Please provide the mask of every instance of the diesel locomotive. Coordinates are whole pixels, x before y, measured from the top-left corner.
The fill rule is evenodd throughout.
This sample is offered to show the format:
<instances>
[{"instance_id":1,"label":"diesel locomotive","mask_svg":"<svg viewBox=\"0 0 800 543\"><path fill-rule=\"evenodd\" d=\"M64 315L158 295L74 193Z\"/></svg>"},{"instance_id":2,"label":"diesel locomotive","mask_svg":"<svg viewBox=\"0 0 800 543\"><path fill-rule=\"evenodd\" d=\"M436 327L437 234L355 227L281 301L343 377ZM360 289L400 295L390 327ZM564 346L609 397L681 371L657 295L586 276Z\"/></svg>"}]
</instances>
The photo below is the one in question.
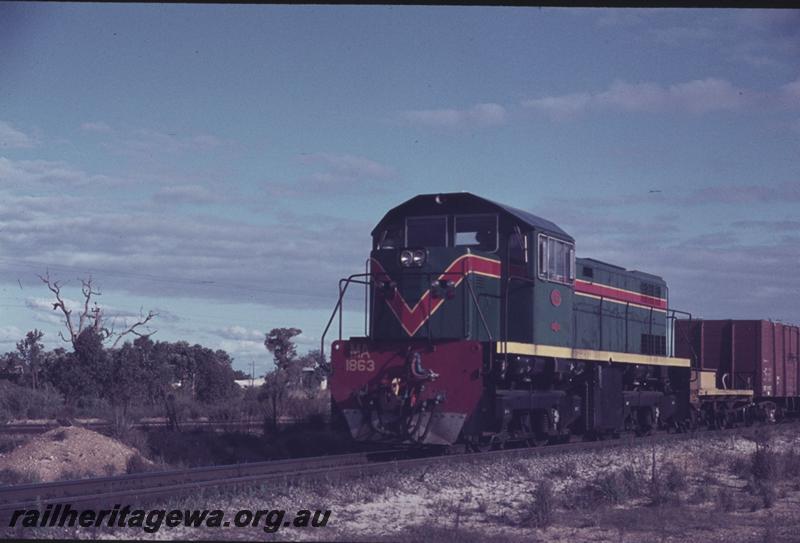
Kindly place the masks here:
<instances>
[{"instance_id":1,"label":"diesel locomotive","mask_svg":"<svg viewBox=\"0 0 800 543\"><path fill-rule=\"evenodd\" d=\"M752 394L722 390L716 381L699 388L700 373L693 365L694 343L687 339L680 357L674 351L677 330L688 336L678 319L691 317L669 307L669 288L661 277L588 258L576 258L574 238L552 222L533 214L468 193L419 195L388 211L372 232L372 248L366 271L341 280L339 300L325 333L338 315L340 338L332 343L330 387L334 411L342 418L355 441L421 445L451 445L459 442L477 451L514 440L535 444L567 439L571 435L602 437L628 431L645 434L658 427L681 429L699 414L717 422L753 405ZM365 334L361 337L341 338L343 298L354 284L365 287Z\"/></svg>"}]
</instances>

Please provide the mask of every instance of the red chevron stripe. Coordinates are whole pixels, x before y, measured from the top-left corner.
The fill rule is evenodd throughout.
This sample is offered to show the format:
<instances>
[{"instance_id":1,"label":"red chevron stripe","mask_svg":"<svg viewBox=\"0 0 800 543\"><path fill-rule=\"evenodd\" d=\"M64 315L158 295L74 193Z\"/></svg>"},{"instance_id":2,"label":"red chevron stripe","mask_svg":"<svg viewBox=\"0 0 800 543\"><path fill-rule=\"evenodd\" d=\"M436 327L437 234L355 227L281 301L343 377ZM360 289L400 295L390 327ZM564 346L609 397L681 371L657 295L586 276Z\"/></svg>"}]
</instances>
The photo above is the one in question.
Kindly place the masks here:
<instances>
[{"instance_id":1,"label":"red chevron stripe","mask_svg":"<svg viewBox=\"0 0 800 543\"><path fill-rule=\"evenodd\" d=\"M412 309L399 293L390 298L384 298L387 304L409 336L413 336L438 309L444 302L444 298L432 298L431 289L428 289ZM467 254L457 257L436 280L452 280L457 287L469 273L479 274L499 279L501 275L501 262L476 255ZM391 278L377 259L371 258L372 269L379 280L390 282Z\"/></svg>"}]
</instances>

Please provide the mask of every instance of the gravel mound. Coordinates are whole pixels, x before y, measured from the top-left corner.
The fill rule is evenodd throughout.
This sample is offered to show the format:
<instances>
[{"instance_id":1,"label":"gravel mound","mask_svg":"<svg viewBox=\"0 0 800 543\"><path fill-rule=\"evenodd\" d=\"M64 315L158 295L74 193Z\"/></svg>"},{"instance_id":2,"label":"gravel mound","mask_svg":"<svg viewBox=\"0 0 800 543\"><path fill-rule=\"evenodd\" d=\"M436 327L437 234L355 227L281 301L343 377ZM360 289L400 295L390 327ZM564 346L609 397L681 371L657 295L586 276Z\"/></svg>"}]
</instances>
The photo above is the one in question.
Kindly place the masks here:
<instances>
[{"instance_id":1,"label":"gravel mound","mask_svg":"<svg viewBox=\"0 0 800 543\"><path fill-rule=\"evenodd\" d=\"M128 446L119 441L88 429L77 427L64 427L54 429L35 437L23 445L4 455L0 455L0 470L25 474L25 479L46 482L66 479L103 476L125 473L129 459L139 454L138 450Z\"/></svg>"}]
</instances>

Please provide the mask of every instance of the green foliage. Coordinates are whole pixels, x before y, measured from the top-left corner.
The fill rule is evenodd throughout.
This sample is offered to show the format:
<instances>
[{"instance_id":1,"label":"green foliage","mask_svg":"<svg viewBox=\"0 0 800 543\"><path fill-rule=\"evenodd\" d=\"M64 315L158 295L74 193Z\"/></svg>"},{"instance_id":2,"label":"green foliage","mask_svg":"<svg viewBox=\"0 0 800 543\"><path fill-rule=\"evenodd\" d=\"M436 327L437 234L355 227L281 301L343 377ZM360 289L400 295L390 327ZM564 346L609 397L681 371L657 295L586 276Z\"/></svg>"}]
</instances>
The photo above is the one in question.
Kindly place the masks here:
<instances>
[{"instance_id":1,"label":"green foliage","mask_svg":"<svg viewBox=\"0 0 800 543\"><path fill-rule=\"evenodd\" d=\"M0 423L15 419L42 418L54 418L61 409L63 401L61 395L50 387L47 386L38 390L34 390L14 384L8 381L0 381Z\"/></svg>"},{"instance_id":2,"label":"green foliage","mask_svg":"<svg viewBox=\"0 0 800 543\"><path fill-rule=\"evenodd\" d=\"M30 470L19 471L10 469L2 469L0 472L0 485L6 485L23 484L40 482L40 478L38 474Z\"/></svg>"},{"instance_id":3,"label":"green foliage","mask_svg":"<svg viewBox=\"0 0 800 543\"><path fill-rule=\"evenodd\" d=\"M4 372L15 380L18 384L36 389L41 386L42 376L42 370L45 358L44 348L41 342L44 333L35 328L26 334L25 338L16 343L16 352L7 353L3 359Z\"/></svg>"},{"instance_id":4,"label":"green foliage","mask_svg":"<svg viewBox=\"0 0 800 543\"><path fill-rule=\"evenodd\" d=\"M716 501L716 505L719 510L725 512L729 512L734 510L736 505L735 500L733 494L730 489L723 487L718 489L717 497Z\"/></svg>"},{"instance_id":5,"label":"green foliage","mask_svg":"<svg viewBox=\"0 0 800 543\"><path fill-rule=\"evenodd\" d=\"M751 471L753 478L757 481L770 481L778 478L780 469L779 455L771 450L768 446L758 446L751 459Z\"/></svg>"},{"instance_id":6,"label":"green foliage","mask_svg":"<svg viewBox=\"0 0 800 543\"><path fill-rule=\"evenodd\" d=\"M285 369L295 360L297 355L296 348L291 339L303 332L299 329L295 328L273 328L267 335L264 343L269 352L273 354L277 368L280 369Z\"/></svg>"},{"instance_id":7,"label":"green foliage","mask_svg":"<svg viewBox=\"0 0 800 543\"><path fill-rule=\"evenodd\" d=\"M129 458L126 464L126 473L129 474L144 473L152 470L150 464L148 464L140 454L136 453Z\"/></svg>"},{"instance_id":8,"label":"green foliage","mask_svg":"<svg viewBox=\"0 0 800 543\"><path fill-rule=\"evenodd\" d=\"M600 474L586 486L578 496L578 500L586 503L580 504L586 506L595 506L603 503L610 504L620 504L631 498L639 496L648 483L631 467L625 467L623 470Z\"/></svg>"},{"instance_id":9,"label":"green foliage","mask_svg":"<svg viewBox=\"0 0 800 543\"><path fill-rule=\"evenodd\" d=\"M190 397L206 404L218 403L238 397L239 389L235 382L235 374L231 366L233 361L226 352L221 350L214 351L196 344L191 347L187 342L181 341L173 344L159 344L155 346L161 350L161 356L165 358L174 370L174 375L181 385L181 390Z\"/></svg>"},{"instance_id":10,"label":"green foliage","mask_svg":"<svg viewBox=\"0 0 800 543\"><path fill-rule=\"evenodd\" d=\"M532 496L532 504L527 516L526 520L526 524L540 528L546 528L552 524L555 510L555 501L552 483L548 480L544 480L537 485Z\"/></svg>"},{"instance_id":11,"label":"green foliage","mask_svg":"<svg viewBox=\"0 0 800 543\"><path fill-rule=\"evenodd\" d=\"M76 339L73 353L66 353L62 351L56 356L49 360L45 371L47 379L52 384L64 395L65 401L68 405L76 405L80 399L99 395L108 378L108 357L102 343L102 337L89 327L81 333Z\"/></svg>"},{"instance_id":12,"label":"green foliage","mask_svg":"<svg viewBox=\"0 0 800 543\"><path fill-rule=\"evenodd\" d=\"M232 367L232 360L226 352L221 350L213 351L195 344L193 353L198 359L199 376L196 389L196 398L203 403L212 404L223 402L238 397L241 390L235 382L235 377Z\"/></svg>"}]
</instances>

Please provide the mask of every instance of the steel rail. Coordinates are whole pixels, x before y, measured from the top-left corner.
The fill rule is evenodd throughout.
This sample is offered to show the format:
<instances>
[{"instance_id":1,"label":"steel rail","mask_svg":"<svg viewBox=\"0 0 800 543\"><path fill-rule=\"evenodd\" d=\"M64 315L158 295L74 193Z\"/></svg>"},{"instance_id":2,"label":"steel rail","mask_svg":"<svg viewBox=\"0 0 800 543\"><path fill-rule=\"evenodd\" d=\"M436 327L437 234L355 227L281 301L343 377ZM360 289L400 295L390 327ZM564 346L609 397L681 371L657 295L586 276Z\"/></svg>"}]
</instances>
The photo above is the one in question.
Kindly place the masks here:
<instances>
[{"instance_id":1,"label":"steel rail","mask_svg":"<svg viewBox=\"0 0 800 543\"><path fill-rule=\"evenodd\" d=\"M401 451L385 451L235 465L151 473L114 477L40 484L22 485L0 489L0 522L8 522L14 511L24 509L43 509L47 504L68 503L74 508L94 506L108 508L127 500L151 500L163 497L171 497L208 488L225 488L249 486L269 481L312 480L338 478L395 472L402 473L414 468L504 458L542 457L567 453L577 453L629 447L637 447L690 440L724 437L751 432L764 426L709 430L680 433L663 433L642 437L628 435L615 439L592 441L581 441L538 447L525 447L474 453L465 453L397 459ZM185 474L203 474L194 478ZM380 455L388 455L382 461ZM52 492L60 488L62 493ZM785 426L786 423L769 428Z\"/></svg>"},{"instance_id":2,"label":"steel rail","mask_svg":"<svg viewBox=\"0 0 800 543\"><path fill-rule=\"evenodd\" d=\"M0 424L0 434L40 434L54 429L76 427L94 430L101 430L111 428L113 423L107 421L99 422L82 422L78 421L70 426L63 426L56 422L30 424L22 423ZM264 426L262 421L182 421L177 424L182 429L198 429L202 428L219 429L252 429L250 428L260 429ZM131 428L144 430L149 429L169 428L170 422L143 422L131 424ZM287 426L294 421L286 421Z\"/></svg>"},{"instance_id":3,"label":"steel rail","mask_svg":"<svg viewBox=\"0 0 800 543\"><path fill-rule=\"evenodd\" d=\"M180 484L222 480L248 476L253 477L278 474L306 469L322 468L330 466L349 465L370 461L370 458L378 458L396 451L377 451L352 453L347 454L238 464L200 467L85 479L15 485L0 487L0 504L7 504L13 502L30 502L41 500L70 498L88 492L92 493L98 490L124 491L145 489Z\"/></svg>"}]
</instances>

